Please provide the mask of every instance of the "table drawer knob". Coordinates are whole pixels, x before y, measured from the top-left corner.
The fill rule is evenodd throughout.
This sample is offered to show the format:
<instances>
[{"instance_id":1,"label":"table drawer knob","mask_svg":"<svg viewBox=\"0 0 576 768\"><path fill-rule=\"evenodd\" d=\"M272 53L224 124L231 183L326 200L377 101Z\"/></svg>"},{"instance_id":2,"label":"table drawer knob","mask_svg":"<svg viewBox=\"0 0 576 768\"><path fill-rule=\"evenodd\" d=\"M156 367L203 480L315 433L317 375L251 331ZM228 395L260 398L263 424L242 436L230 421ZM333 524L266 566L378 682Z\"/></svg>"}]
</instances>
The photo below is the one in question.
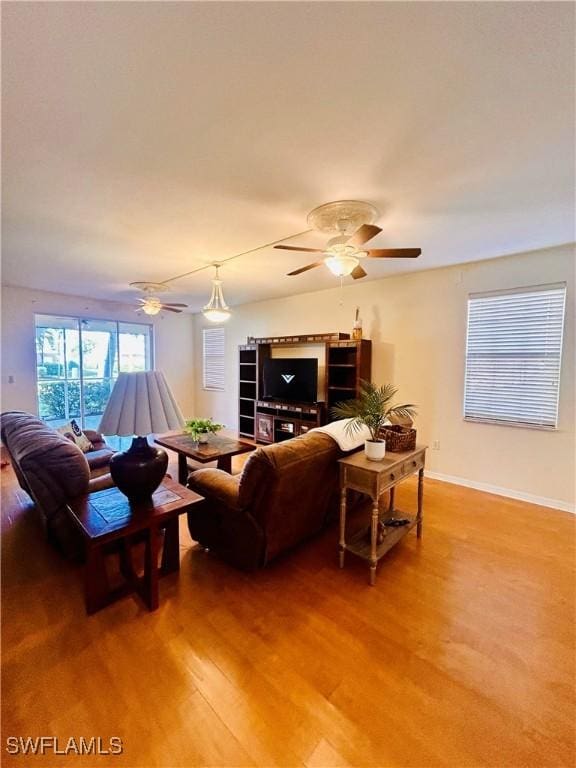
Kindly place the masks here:
<instances>
[{"instance_id":1,"label":"table drawer knob","mask_svg":"<svg viewBox=\"0 0 576 768\"><path fill-rule=\"evenodd\" d=\"M395 478L395 476L392 472L390 475L390 479L393 481Z\"/></svg>"}]
</instances>

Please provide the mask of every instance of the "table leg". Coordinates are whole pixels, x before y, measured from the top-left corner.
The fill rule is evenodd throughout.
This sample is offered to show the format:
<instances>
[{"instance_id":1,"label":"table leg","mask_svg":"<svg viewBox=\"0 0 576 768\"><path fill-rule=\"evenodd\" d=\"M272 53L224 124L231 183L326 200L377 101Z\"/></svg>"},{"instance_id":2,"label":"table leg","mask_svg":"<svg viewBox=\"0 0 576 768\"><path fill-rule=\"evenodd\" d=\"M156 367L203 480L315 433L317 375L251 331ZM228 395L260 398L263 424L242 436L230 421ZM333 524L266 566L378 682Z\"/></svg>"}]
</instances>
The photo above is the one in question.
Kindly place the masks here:
<instances>
[{"instance_id":1,"label":"table leg","mask_svg":"<svg viewBox=\"0 0 576 768\"><path fill-rule=\"evenodd\" d=\"M180 453L178 455L178 482L182 485L186 486L188 477L188 473L187 458L184 454Z\"/></svg>"},{"instance_id":2,"label":"table leg","mask_svg":"<svg viewBox=\"0 0 576 768\"><path fill-rule=\"evenodd\" d=\"M160 533L157 525L151 525L149 529L146 545L145 562L145 570L143 580L143 597L150 611L157 609L159 602L159 588L158 581L159 577L158 558Z\"/></svg>"},{"instance_id":3,"label":"table leg","mask_svg":"<svg viewBox=\"0 0 576 768\"><path fill-rule=\"evenodd\" d=\"M217 464L217 468L230 474L232 473L232 456L222 456L218 458Z\"/></svg>"},{"instance_id":4,"label":"table leg","mask_svg":"<svg viewBox=\"0 0 576 768\"><path fill-rule=\"evenodd\" d=\"M179 570L180 566L179 537L179 518L177 517L169 521L165 527L163 552L161 570L162 575L177 571Z\"/></svg>"},{"instance_id":5,"label":"table leg","mask_svg":"<svg viewBox=\"0 0 576 768\"><path fill-rule=\"evenodd\" d=\"M85 592L85 601L87 613L91 615L107 604L109 593L109 588L105 564L105 560L102 547L97 545L88 548L84 574Z\"/></svg>"},{"instance_id":6,"label":"table leg","mask_svg":"<svg viewBox=\"0 0 576 768\"><path fill-rule=\"evenodd\" d=\"M371 537L370 544L371 542L370 565L370 584L374 586L376 577L377 557L377 541L378 535L379 509L378 498L376 497L373 501L371 524Z\"/></svg>"},{"instance_id":7,"label":"table leg","mask_svg":"<svg viewBox=\"0 0 576 768\"><path fill-rule=\"evenodd\" d=\"M135 583L136 575L133 562L132 551L132 545L129 537L125 537L121 540L120 545L119 559L120 561L120 570L126 582L131 584Z\"/></svg>"},{"instance_id":8,"label":"table leg","mask_svg":"<svg viewBox=\"0 0 576 768\"><path fill-rule=\"evenodd\" d=\"M423 501L424 469L420 468L418 475L418 499L417 522L417 538L422 538L423 514Z\"/></svg>"},{"instance_id":9,"label":"table leg","mask_svg":"<svg viewBox=\"0 0 576 768\"><path fill-rule=\"evenodd\" d=\"M388 517L393 517L394 515L394 508L395 492L395 488L394 486L390 488L389 495Z\"/></svg>"},{"instance_id":10,"label":"table leg","mask_svg":"<svg viewBox=\"0 0 576 768\"><path fill-rule=\"evenodd\" d=\"M347 492L346 488L341 488L340 505L340 527L339 550L339 567L344 568L345 548L345 538L346 516Z\"/></svg>"},{"instance_id":11,"label":"table leg","mask_svg":"<svg viewBox=\"0 0 576 768\"><path fill-rule=\"evenodd\" d=\"M393 486L389 491L389 501L388 508L386 514L386 518L394 518L394 512L395 487ZM380 520L378 530L377 544L381 544L384 540L388 533L384 520Z\"/></svg>"}]
</instances>

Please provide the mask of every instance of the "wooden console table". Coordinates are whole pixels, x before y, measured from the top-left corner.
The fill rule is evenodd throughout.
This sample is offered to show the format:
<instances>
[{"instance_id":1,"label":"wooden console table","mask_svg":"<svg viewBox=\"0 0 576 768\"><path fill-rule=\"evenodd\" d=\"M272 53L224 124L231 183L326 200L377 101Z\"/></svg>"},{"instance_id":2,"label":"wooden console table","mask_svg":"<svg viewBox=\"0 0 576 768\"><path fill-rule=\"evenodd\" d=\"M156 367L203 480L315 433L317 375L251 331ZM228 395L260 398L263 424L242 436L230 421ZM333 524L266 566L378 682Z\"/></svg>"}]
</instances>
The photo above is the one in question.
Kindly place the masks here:
<instances>
[{"instance_id":1,"label":"wooden console table","mask_svg":"<svg viewBox=\"0 0 576 768\"><path fill-rule=\"evenodd\" d=\"M345 551L349 551L368 561L370 565L370 584L374 586L378 561L415 526L417 527L417 538L421 538L423 519L423 483L426 446L417 446L413 451L401 453L387 453L384 459L379 462L369 461L362 450L340 460L340 487L341 491L339 557L340 569L344 566ZM373 500L370 527L361 529L346 541L347 489L351 489L367 494ZM413 516L394 509L394 491L397 484L418 472L418 497L417 514ZM396 518L408 518L411 522L401 527L384 526L384 521L380 519L379 500L384 491L390 491L390 502L385 514L386 518L392 518L397 511Z\"/></svg>"}]
</instances>

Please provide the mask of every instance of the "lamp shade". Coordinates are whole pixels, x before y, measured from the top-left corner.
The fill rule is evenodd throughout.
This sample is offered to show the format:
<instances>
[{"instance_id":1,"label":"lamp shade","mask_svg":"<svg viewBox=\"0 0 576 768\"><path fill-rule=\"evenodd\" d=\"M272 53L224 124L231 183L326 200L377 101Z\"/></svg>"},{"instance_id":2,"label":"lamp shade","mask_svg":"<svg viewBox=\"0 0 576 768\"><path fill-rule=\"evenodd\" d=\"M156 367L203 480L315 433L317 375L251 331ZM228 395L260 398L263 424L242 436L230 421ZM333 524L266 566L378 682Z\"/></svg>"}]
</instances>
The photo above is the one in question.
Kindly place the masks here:
<instances>
[{"instance_id":1,"label":"lamp shade","mask_svg":"<svg viewBox=\"0 0 576 768\"><path fill-rule=\"evenodd\" d=\"M164 376L160 371L146 371L148 372L121 373L115 384L101 419L99 429L103 434L122 436L143 436L181 428L184 424L184 419Z\"/></svg>"}]
</instances>

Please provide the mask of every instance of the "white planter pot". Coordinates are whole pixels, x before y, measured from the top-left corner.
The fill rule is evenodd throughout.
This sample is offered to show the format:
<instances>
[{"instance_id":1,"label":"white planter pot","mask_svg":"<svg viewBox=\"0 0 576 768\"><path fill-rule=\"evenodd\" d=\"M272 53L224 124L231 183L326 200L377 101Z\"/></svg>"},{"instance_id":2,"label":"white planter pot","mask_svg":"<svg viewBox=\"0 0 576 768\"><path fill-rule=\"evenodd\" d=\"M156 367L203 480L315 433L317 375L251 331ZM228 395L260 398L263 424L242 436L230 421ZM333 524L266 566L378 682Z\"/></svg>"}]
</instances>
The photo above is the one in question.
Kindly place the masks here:
<instances>
[{"instance_id":1,"label":"white planter pot","mask_svg":"<svg viewBox=\"0 0 576 768\"><path fill-rule=\"evenodd\" d=\"M364 445L366 458L371 461L382 461L385 456L386 448L386 442L383 440L378 441L366 440Z\"/></svg>"}]
</instances>

